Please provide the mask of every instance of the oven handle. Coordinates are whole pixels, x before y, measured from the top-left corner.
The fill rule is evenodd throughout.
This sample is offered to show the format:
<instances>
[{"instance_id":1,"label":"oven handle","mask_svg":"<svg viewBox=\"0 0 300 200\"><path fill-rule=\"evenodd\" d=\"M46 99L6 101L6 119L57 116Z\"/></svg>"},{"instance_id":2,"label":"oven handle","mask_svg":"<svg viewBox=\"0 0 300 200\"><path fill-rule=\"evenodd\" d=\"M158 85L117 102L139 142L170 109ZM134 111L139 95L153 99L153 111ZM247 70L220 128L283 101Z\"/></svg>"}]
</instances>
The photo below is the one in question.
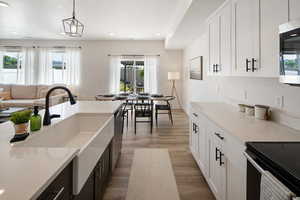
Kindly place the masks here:
<instances>
[{"instance_id":1,"label":"oven handle","mask_svg":"<svg viewBox=\"0 0 300 200\"><path fill-rule=\"evenodd\" d=\"M265 173L265 170L260 167L248 153L245 152L243 153L246 158L261 174L263 174Z\"/></svg>"}]
</instances>

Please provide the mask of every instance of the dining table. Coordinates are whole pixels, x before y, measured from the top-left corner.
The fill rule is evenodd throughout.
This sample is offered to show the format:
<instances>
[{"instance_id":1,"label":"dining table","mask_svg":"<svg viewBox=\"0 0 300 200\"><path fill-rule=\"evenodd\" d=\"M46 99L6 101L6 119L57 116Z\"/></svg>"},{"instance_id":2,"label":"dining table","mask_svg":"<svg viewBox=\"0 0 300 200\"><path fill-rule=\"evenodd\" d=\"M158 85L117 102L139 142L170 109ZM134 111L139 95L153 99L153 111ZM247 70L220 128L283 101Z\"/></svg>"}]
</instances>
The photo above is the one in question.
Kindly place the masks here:
<instances>
[{"instance_id":1,"label":"dining table","mask_svg":"<svg viewBox=\"0 0 300 200\"><path fill-rule=\"evenodd\" d=\"M151 130L153 125L153 120L154 108L153 110L154 101L159 102L166 102L174 99L174 97L172 96L157 95L153 95L147 94L148 95L133 94L123 95L125 94L121 94L117 95L99 95L95 96L95 99L98 101L123 101L124 103L124 107L123 108L125 112L127 106L133 106L137 104L150 103L151 107L152 116L151 119Z\"/></svg>"}]
</instances>

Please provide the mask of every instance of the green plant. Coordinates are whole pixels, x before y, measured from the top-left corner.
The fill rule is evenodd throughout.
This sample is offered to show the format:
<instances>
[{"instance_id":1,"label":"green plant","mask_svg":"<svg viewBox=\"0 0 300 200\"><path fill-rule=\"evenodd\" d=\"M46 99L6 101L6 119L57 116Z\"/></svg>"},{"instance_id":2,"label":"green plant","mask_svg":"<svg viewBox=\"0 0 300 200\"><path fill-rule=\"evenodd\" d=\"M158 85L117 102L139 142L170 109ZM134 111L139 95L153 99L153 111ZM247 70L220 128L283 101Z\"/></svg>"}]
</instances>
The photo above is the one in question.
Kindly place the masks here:
<instances>
[{"instance_id":1,"label":"green plant","mask_svg":"<svg viewBox=\"0 0 300 200\"><path fill-rule=\"evenodd\" d=\"M27 123L30 119L32 112L31 110L23 110L25 111L16 112L11 115L10 119L13 123L17 125L18 124L20 124Z\"/></svg>"}]
</instances>

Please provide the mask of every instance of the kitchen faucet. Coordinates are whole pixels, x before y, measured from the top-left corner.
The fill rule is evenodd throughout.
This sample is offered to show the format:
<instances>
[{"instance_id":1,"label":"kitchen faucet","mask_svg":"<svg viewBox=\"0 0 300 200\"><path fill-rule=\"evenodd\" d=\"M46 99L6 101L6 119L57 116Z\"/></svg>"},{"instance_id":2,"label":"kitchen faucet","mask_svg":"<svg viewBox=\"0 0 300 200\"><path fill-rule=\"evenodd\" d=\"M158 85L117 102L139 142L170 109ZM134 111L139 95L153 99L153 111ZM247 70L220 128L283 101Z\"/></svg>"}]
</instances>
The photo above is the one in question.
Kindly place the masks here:
<instances>
[{"instance_id":1,"label":"kitchen faucet","mask_svg":"<svg viewBox=\"0 0 300 200\"><path fill-rule=\"evenodd\" d=\"M68 88L61 86L57 86L52 88L47 92L46 97L46 104L44 117L43 121L43 125L46 126L51 124L51 119L54 118L58 118L61 116L57 114L54 114L50 115L49 106L49 101L50 95L54 90L59 89L65 90L68 94L71 105L77 104L71 92Z\"/></svg>"}]
</instances>

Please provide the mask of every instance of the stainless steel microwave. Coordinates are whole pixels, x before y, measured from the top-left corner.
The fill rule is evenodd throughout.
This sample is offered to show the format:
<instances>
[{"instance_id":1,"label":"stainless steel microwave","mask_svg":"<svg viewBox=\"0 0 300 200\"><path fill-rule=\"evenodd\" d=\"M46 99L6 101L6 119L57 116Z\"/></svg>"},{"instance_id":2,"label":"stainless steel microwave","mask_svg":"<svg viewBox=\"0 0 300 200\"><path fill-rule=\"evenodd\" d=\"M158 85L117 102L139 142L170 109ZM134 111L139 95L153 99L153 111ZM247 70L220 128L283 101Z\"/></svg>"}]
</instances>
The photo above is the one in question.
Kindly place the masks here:
<instances>
[{"instance_id":1,"label":"stainless steel microwave","mask_svg":"<svg viewBox=\"0 0 300 200\"><path fill-rule=\"evenodd\" d=\"M300 86L300 20L296 20L282 25L281 24L279 28L280 34L280 82L292 85L295 85Z\"/></svg>"}]
</instances>

